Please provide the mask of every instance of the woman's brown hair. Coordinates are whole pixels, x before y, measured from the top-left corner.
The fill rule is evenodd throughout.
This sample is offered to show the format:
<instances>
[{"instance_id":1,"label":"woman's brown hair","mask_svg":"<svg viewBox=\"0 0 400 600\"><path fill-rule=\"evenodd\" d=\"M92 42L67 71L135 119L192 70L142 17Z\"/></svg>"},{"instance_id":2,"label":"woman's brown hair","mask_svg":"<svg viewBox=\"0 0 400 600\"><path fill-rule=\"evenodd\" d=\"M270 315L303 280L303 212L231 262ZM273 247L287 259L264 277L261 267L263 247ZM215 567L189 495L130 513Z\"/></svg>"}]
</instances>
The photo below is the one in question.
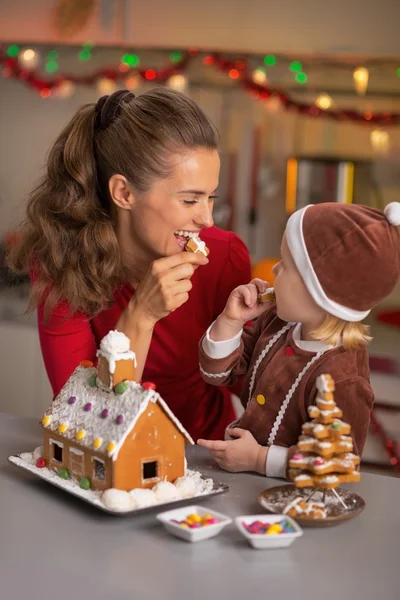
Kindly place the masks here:
<instances>
[{"instance_id":1,"label":"woman's brown hair","mask_svg":"<svg viewBox=\"0 0 400 600\"><path fill-rule=\"evenodd\" d=\"M81 311L90 317L112 304L114 290L122 283L123 271L120 250L116 235L115 214L108 191L108 181L113 174L123 174L135 191L146 192L156 179L167 177L173 167L173 153L199 148L217 149L218 138L215 128L197 104L184 94L165 88L157 88L137 97L125 90L101 98L97 104L87 104L78 111L58 137L49 153L45 175L29 197L25 219L19 229L18 243L8 253L8 264L16 273L31 272L33 283L30 306L31 310L44 300L46 319L55 305L62 301L67 301L72 312Z\"/></svg>"}]
</instances>

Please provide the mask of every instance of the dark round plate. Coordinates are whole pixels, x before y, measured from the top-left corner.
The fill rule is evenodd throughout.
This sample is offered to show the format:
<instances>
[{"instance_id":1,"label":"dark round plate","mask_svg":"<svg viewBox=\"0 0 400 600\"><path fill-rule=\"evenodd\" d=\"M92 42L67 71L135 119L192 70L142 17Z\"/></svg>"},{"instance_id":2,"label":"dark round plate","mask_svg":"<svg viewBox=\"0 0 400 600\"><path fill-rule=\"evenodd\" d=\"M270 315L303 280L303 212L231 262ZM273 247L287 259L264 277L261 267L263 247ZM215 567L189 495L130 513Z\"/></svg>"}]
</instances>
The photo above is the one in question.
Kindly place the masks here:
<instances>
[{"instance_id":1,"label":"dark round plate","mask_svg":"<svg viewBox=\"0 0 400 600\"><path fill-rule=\"evenodd\" d=\"M365 501L358 495L344 488L335 488L337 493L346 505L346 510L331 490L326 490L325 503L328 516L324 519L318 519L306 518L299 516L294 518L302 527L327 527L335 525L358 516L365 508ZM313 488L297 488L293 485L281 485L265 490L259 494L258 500L262 507L271 513L282 514L286 505L298 496L307 497L312 493ZM318 502L322 502L323 491L317 490L311 500Z\"/></svg>"}]
</instances>

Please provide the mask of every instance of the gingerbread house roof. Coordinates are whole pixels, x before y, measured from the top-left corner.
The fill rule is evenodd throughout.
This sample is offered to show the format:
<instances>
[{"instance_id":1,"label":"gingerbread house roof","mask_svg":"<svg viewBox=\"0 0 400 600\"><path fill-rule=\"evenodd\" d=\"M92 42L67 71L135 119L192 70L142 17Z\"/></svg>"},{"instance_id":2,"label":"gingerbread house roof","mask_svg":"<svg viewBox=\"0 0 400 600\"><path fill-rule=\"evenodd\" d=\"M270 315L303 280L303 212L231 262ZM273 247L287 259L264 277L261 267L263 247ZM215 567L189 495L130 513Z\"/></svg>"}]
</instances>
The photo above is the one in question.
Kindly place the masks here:
<instances>
[{"instance_id":1,"label":"gingerbread house roof","mask_svg":"<svg viewBox=\"0 0 400 600\"><path fill-rule=\"evenodd\" d=\"M96 372L95 368L78 367L61 390L51 406L47 410L42 421L44 427L56 433L80 446L106 454L116 460L118 453L130 431L134 428L139 418L146 410L150 402L157 403L176 426L190 444L195 444L192 438L172 412L166 403L156 391L151 389L145 390L138 384L134 382L127 382L127 390L119 396L90 385L89 381Z\"/></svg>"}]
</instances>

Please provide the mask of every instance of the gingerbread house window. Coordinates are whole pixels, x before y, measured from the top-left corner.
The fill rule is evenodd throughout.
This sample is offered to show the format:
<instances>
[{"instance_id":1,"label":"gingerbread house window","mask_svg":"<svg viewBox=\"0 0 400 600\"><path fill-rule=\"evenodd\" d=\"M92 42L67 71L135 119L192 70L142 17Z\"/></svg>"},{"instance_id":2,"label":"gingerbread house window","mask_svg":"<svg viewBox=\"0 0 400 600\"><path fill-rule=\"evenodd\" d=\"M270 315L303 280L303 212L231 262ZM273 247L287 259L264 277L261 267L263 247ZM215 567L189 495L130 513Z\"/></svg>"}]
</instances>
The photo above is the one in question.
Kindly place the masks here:
<instances>
[{"instance_id":1,"label":"gingerbread house window","mask_svg":"<svg viewBox=\"0 0 400 600\"><path fill-rule=\"evenodd\" d=\"M58 462L63 462L63 444L55 441L51 439L52 455L52 459Z\"/></svg>"},{"instance_id":2,"label":"gingerbread house window","mask_svg":"<svg viewBox=\"0 0 400 600\"><path fill-rule=\"evenodd\" d=\"M98 480L104 480L105 478L105 467L104 462L97 458L93 458L93 477Z\"/></svg>"},{"instance_id":3,"label":"gingerbread house window","mask_svg":"<svg viewBox=\"0 0 400 600\"><path fill-rule=\"evenodd\" d=\"M142 480L145 481L150 480L154 480L158 478L158 461L143 461L142 464Z\"/></svg>"}]
</instances>

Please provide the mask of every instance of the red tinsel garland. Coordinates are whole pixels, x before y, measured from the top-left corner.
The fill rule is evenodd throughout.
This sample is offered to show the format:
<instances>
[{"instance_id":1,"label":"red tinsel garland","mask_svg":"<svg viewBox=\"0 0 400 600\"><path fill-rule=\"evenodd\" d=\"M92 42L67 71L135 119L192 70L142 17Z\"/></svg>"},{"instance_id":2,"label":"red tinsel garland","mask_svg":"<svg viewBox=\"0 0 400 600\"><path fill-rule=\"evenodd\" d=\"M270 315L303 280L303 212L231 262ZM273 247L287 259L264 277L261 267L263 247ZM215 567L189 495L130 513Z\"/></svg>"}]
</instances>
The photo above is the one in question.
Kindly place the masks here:
<instances>
[{"instance_id":1,"label":"red tinsel garland","mask_svg":"<svg viewBox=\"0 0 400 600\"><path fill-rule=\"evenodd\" d=\"M396 471L400 469L400 448L396 441L391 439L376 417L375 410L372 410L371 415L371 427L374 434L378 436L383 444L384 448L390 459L390 463Z\"/></svg>"},{"instance_id":2,"label":"red tinsel garland","mask_svg":"<svg viewBox=\"0 0 400 600\"><path fill-rule=\"evenodd\" d=\"M228 74L239 85L252 96L262 101L266 101L272 98L278 98L284 108L301 115L316 117L326 117L339 121L350 121L385 126L400 124L400 113L382 112L369 112L361 113L357 111L345 109L329 110L322 110L312 103L304 103L293 100L282 90L254 82L250 75L246 59L234 60L225 57L219 53L213 53L202 59L205 65L212 66ZM92 85L101 78L107 78L113 81L123 80L136 73L142 80L165 83L171 75L182 73L187 67L190 61L199 52L195 49L184 53L182 59L178 62L161 69L131 69L127 72L114 68L105 68L97 70L90 75L80 76L69 74L46 79L37 75L36 71L25 70L19 66L17 59L7 57L0 49L0 65L4 65L3 75L24 81L30 87L40 93L46 90L50 93L56 90L64 81L69 81L79 85Z\"/></svg>"}]
</instances>

